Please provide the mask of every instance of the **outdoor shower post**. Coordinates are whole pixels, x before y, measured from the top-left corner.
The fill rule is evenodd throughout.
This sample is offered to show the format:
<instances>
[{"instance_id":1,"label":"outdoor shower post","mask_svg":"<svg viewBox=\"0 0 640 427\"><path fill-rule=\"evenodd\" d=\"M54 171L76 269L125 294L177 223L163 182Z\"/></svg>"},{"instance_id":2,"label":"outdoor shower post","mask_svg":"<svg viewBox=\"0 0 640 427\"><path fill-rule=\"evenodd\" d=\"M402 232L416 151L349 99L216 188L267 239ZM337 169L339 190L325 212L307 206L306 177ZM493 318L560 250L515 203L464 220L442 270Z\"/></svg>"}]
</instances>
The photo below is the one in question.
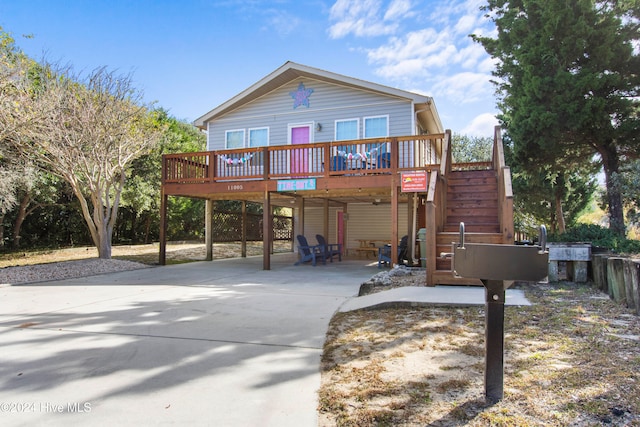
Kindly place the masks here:
<instances>
[{"instance_id":1,"label":"outdoor shower post","mask_svg":"<svg viewBox=\"0 0 640 427\"><path fill-rule=\"evenodd\" d=\"M500 280L482 280L485 287L486 302L485 307L485 396L492 404L500 401L503 397L504 353L504 324L505 302L505 293L504 282Z\"/></svg>"}]
</instances>

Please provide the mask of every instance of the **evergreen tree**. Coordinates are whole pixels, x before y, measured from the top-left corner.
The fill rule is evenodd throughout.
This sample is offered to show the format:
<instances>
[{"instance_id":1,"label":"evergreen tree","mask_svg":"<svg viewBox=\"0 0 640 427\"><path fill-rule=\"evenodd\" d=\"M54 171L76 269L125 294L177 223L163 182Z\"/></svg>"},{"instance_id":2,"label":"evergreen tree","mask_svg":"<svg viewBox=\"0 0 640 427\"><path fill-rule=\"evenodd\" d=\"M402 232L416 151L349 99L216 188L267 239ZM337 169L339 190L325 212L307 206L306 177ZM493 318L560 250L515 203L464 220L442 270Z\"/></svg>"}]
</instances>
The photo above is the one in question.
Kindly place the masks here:
<instances>
[{"instance_id":1,"label":"evergreen tree","mask_svg":"<svg viewBox=\"0 0 640 427\"><path fill-rule=\"evenodd\" d=\"M640 59L633 45L638 42L639 2L635 0L625 2L581 0L490 0L485 8L497 26L497 38L473 37L499 62L494 73L500 98L501 120L513 142L514 160L523 171L536 175L542 170L556 182L570 183L569 175L576 171L583 176L593 173L594 162L604 169L611 229L622 236L625 232L622 196L615 179L623 162L638 155L638 137L640 126L638 119L640 76Z\"/></svg>"}]
</instances>

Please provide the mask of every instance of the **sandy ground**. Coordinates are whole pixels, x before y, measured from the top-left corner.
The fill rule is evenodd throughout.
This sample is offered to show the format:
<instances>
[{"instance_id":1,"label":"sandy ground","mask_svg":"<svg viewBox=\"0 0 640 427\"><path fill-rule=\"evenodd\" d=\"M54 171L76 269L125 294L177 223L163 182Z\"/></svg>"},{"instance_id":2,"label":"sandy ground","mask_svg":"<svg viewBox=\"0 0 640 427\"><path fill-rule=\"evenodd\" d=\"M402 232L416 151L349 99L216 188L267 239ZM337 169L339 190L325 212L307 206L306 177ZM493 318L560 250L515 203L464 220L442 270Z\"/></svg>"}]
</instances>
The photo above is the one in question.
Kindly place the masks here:
<instances>
[{"instance_id":1,"label":"sandy ground","mask_svg":"<svg viewBox=\"0 0 640 427\"><path fill-rule=\"evenodd\" d=\"M78 247L70 248L0 254L0 268L36 264L75 260L97 258L98 254L96 247ZM113 258L139 262L149 264L157 264L159 259L159 246L156 242L152 244L114 246L112 250ZM167 263L186 262L196 260L204 260L206 256L205 244L198 242L168 242L166 249ZM241 246L239 242L231 243L215 243L213 249L213 255L215 259L240 256ZM262 255L262 242L247 242L247 255ZM274 251L278 252L290 250L291 246L290 242L274 242Z\"/></svg>"}]
</instances>

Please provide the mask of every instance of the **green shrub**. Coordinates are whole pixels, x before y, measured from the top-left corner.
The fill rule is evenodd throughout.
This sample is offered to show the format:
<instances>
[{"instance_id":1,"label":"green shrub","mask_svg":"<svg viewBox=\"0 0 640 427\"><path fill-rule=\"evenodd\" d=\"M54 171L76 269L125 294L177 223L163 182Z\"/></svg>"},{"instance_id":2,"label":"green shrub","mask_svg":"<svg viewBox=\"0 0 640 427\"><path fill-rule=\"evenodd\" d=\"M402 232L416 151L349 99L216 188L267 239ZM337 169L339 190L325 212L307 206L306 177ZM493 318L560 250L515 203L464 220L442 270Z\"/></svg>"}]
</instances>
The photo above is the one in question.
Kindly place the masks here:
<instances>
[{"instance_id":1,"label":"green shrub","mask_svg":"<svg viewBox=\"0 0 640 427\"><path fill-rule=\"evenodd\" d=\"M640 253L640 241L622 238L609 229L598 225L590 224L580 224L568 229L565 233L559 234L550 234L548 240L552 242L579 242L590 243L594 246L601 247L619 253L626 253L633 254Z\"/></svg>"}]
</instances>

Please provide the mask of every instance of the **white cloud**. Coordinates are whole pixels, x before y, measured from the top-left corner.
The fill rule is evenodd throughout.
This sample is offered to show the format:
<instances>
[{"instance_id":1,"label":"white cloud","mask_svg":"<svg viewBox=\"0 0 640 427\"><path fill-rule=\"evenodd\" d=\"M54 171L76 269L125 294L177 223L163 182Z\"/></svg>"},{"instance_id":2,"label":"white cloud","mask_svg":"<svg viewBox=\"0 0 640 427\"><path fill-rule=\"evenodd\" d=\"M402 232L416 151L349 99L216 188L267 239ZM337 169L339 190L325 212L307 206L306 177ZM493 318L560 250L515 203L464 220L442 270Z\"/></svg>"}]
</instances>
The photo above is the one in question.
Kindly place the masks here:
<instances>
[{"instance_id":1,"label":"white cloud","mask_svg":"<svg viewBox=\"0 0 640 427\"><path fill-rule=\"evenodd\" d=\"M444 31L439 32L432 28L428 28L409 33L402 37L392 37L386 44L374 49L370 49L366 51L370 63L376 66L375 73L383 78L415 86L418 80L430 79L440 81L453 79L458 80L461 76L466 77L455 84L466 83L471 83L476 87L489 81L491 71L494 69L494 63L481 46L470 41L456 45L455 40L448 32ZM472 89L473 93L481 92L479 88ZM469 70L462 76L461 70ZM487 92L486 87L482 91Z\"/></svg>"},{"instance_id":2,"label":"white cloud","mask_svg":"<svg viewBox=\"0 0 640 427\"><path fill-rule=\"evenodd\" d=\"M394 37L389 39L388 43L375 49L371 49L367 51L369 62L380 65L376 73L387 78L402 80L423 76L427 73L429 68L444 68L458 53L456 48L450 41L450 37L444 32L439 33L432 28L428 28L408 33L403 37Z\"/></svg>"},{"instance_id":3,"label":"white cloud","mask_svg":"<svg viewBox=\"0 0 640 427\"><path fill-rule=\"evenodd\" d=\"M467 72L463 72L450 76L440 78L432 87L435 95L442 95L457 103L464 104L475 102L489 95L492 88L488 75L480 73Z\"/></svg>"},{"instance_id":4,"label":"white cloud","mask_svg":"<svg viewBox=\"0 0 640 427\"><path fill-rule=\"evenodd\" d=\"M411 11L412 6L411 2L407 0L393 0L384 15L384 20L389 21L405 18L415 15L415 13Z\"/></svg>"},{"instance_id":5,"label":"white cloud","mask_svg":"<svg viewBox=\"0 0 640 427\"><path fill-rule=\"evenodd\" d=\"M285 37L298 30L302 22L298 17L283 10L270 9L264 12L268 16L266 20L268 24L262 29L266 31L275 31L280 37Z\"/></svg>"},{"instance_id":6,"label":"white cloud","mask_svg":"<svg viewBox=\"0 0 640 427\"><path fill-rule=\"evenodd\" d=\"M475 70L479 70L479 65L489 57L483 47L479 45L474 43L470 43L459 51L459 54L455 61L460 64L463 68L468 69Z\"/></svg>"},{"instance_id":7,"label":"white cloud","mask_svg":"<svg viewBox=\"0 0 640 427\"><path fill-rule=\"evenodd\" d=\"M424 84L424 79L440 81L462 70L467 70L473 73L484 73L489 75L494 68L493 63L486 61L489 57L482 46L471 39L468 34L483 28L488 23L479 9L480 0L469 0L438 5L430 10L431 14L428 20L429 26L425 27L421 19L416 19L412 26L419 26L401 35L394 35L377 47L362 49L366 52L370 64L374 65L376 74L397 84L416 86L420 79ZM402 26L411 26L406 17L418 16L417 13L411 15L408 2L404 0L395 0L389 7L388 11L397 10L392 16L403 16ZM424 7L420 5L413 8Z\"/></svg>"},{"instance_id":8,"label":"white cloud","mask_svg":"<svg viewBox=\"0 0 640 427\"><path fill-rule=\"evenodd\" d=\"M397 26L396 22L385 23L380 16L381 2L378 0L339 0L330 8L330 20L336 21L329 29L329 33L330 37L336 39L344 37L352 33L356 36L375 36L392 34L396 30Z\"/></svg>"},{"instance_id":9,"label":"white cloud","mask_svg":"<svg viewBox=\"0 0 640 427\"><path fill-rule=\"evenodd\" d=\"M416 15L413 9L413 3L409 0L392 0L386 9L380 0L337 0L330 10L329 17L334 23L330 26L328 31L331 38L336 39L342 38L352 34L357 37L374 37L394 34L397 30L401 21Z\"/></svg>"},{"instance_id":10,"label":"white cloud","mask_svg":"<svg viewBox=\"0 0 640 427\"><path fill-rule=\"evenodd\" d=\"M471 32L472 28L474 28L476 24L477 20L476 16L468 14L460 17L460 18L454 27L456 34L467 34Z\"/></svg>"},{"instance_id":11,"label":"white cloud","mask_svg":"<svg viewBox=\"0 0 640 427\"><path fill-rule=\"evenodd\" d=\"M482 137L493 136L494 132L494 127L500 124L498 120L493 113L484 113L477 116L472 120L470 124L464 127L460 132L462 135L475 136Z\"/></svg>"}]
</instances>

